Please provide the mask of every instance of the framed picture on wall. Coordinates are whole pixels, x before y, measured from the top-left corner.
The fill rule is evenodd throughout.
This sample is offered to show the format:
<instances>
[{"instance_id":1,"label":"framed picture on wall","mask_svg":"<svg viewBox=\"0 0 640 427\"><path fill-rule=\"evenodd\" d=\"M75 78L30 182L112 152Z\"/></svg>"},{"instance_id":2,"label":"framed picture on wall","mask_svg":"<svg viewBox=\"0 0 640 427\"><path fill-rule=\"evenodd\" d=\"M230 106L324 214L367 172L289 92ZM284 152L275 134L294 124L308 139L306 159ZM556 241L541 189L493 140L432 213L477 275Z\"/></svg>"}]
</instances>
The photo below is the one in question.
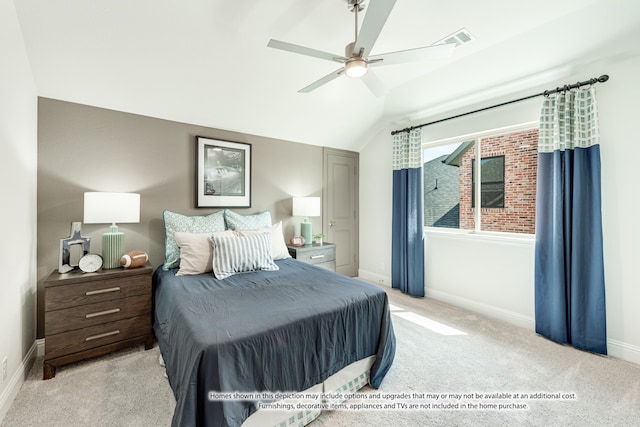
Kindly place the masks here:
<instances>
[{"instance_id":1,"label":"framed picture on wall","mask_svg":"<svg viewBox=\"0 0 640 427\"><path fill-rule=\"evenodd\" d=\"M196 140L197 146L196 191L196 207L251 207L251 144L219 140L198 136Z\"/></svg>"}]
</instances>

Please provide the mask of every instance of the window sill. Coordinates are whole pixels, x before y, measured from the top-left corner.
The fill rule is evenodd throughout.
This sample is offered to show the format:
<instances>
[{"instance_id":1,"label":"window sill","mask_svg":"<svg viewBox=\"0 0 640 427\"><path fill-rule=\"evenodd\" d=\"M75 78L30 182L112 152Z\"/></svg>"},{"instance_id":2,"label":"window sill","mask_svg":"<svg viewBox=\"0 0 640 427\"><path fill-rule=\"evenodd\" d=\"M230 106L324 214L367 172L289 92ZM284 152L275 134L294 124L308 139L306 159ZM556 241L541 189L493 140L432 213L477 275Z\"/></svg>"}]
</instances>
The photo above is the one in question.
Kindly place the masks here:
<instances>
[{"instance_id":1,"label":"window sill","mask_svg":"<svg viewBox=\"0 0 640 427\"><path fill-rule=\"evenodd\" d=\"M447 229L434 228L430 227L424 227L424 233L425 237L429 236L436 237L443 237L459 239L465 239L477 241L483 241L501 243L531 245L531 246L535 244L535 234L526 234L494 232L467 230Z\"/></svg>"}]
</instances>

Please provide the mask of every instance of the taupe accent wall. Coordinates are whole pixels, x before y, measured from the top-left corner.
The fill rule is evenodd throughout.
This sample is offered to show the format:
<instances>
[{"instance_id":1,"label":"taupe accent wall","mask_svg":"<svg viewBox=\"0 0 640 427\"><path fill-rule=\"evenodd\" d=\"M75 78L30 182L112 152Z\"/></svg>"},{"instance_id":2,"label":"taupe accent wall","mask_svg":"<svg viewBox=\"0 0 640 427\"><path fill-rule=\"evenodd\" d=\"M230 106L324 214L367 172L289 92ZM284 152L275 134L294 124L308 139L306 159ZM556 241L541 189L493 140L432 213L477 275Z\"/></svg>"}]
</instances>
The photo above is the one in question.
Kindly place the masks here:
<instances>
[{"instance_id":1,"label":"taupe accent wall","mask_svg":"<svg viewBox=\"0 0 640 427\"><path fill-rule=\"evenodd\" d=\"M274 221L282 220L287 241L293 234L297 219L291 218L291 196L322 196L322 147L164 120L45 98L38 98L38 144L37 197L38 337L43 337L43 281L58 265L60 239L69 236L71 222L83 220L83 192L90 191L135 192L141 194L141 222L137 224L120 224L119 229L125 233L125 250L146 250L154 267L164 262L164 234L162 211L166 209L189 215L206 215L218 209L195 208L196 136L248 143L252 144L252 207L248 209L232 209L242 214L270 210ZM91 237L91 252L101 253L101 234L107 230L108 224L82 224L83 235ZM311 218L314 229L322 229L322 218Z\"/></svg>"}]
</instances>

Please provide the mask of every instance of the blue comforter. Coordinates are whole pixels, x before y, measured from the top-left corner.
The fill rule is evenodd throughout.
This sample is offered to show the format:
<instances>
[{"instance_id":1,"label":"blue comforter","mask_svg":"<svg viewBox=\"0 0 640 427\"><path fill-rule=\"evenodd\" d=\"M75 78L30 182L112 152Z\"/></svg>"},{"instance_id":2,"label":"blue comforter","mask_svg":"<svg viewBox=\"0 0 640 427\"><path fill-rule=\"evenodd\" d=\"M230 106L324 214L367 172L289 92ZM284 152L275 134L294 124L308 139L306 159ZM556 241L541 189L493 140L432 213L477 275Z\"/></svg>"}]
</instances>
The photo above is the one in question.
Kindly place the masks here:
<instances>
[{"instance_id":1,"label":"blue comforter","mask_svg":"<svg viewBox=\"0 0 640 427\"><path fill-rule=\"evenodd\" d=\"M209 392L301 391L321 382L351 363L375 354L376 361L371 370L371 386L378 388L392 363L395 352L395 340L386 293L378 287L291 259L276 261L281 270L240 274L219 281L211 274L176 277L177 269L164 271L159 267L154 274L154 329L166 366L167 374L177 402L172 426L240 426L247 417L256 411L257 401L208 400Z\"/></svg>"}]
</instances>

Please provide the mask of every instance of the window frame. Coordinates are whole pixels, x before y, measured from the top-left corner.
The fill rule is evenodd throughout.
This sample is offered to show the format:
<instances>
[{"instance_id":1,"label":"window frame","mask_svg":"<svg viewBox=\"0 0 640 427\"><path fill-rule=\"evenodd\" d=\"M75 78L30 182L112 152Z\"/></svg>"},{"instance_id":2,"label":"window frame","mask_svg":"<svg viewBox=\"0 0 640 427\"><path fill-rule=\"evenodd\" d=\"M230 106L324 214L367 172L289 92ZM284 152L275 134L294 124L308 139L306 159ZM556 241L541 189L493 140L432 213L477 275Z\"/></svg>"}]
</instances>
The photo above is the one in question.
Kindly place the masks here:
<instances>
[{"instance_id":1,"label":"window frame","mask_svg":"<svg viewBox=\"0 0 640 427\"><path fill-rule=\"evenodd\" d=\"M434 148L439 146L472 140L474 141L475 159L481 159L481 139L539 127L539 121L531 121L513 125L446 138L425 142L426 133L423 133L423 140L421 146L422 163L424 163L424 153L425 149ZM502 240L520 241L525 240L530 241L535 240L535 234L497 231L491 231L481 230L482 210L495 208L481 208L480 209L474 208L474 229L470 229L450 228L427 226L423 224L423 230L424 234L432 234L465 236L478 236L482 238L488 238ZM481 200L481 185L477 185L473 190L474 196L476 200ZM480 182L480 176L481 168L475 168L473 182ZM505 160L505 170L506 168L506 158ZM424 206L424 200L422 202Z\"/></svg>"}]
</instances>

